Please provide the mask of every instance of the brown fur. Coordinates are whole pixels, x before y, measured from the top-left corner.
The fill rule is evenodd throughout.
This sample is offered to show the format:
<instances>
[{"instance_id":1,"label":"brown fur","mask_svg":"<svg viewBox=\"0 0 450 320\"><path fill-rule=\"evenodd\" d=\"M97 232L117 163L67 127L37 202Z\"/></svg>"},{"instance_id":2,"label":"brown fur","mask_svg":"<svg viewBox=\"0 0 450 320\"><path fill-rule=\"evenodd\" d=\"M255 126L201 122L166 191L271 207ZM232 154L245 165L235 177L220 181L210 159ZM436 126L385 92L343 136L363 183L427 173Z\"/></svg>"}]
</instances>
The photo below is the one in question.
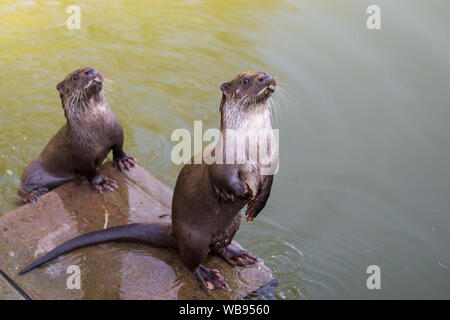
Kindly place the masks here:
<instances>
[{"instance_id":1,"label":"brown fur","mask_svg":"<svg viewBox=\"0 0 450 320\"><path fill-rule=\"evenodd\" d=\"M115 227L79 236L59 246L23 270L21 275L63 253L83 246L112 241L134 241L143 242L160 247L176 247L185 266L194 273L205 290L227 287L226 281L217 270L210 270L201 264L210 251L220 255L232 265L248 265L257 262L256 257L231 242L239 227L241 218L241 209L248 204L247 221L252 221L264 207L269 197L273 179L273 175L262 175L258 164L249 163L237 164L208 164L204 162L200 164L185 164L178 177L174 191L172 206L172 225L164 226L148 224L138 224ZM239 75L221 86L223 94L221 105L221 128L222 133L228 128L243 129L247 134L252 134L253 126L271 128L268 116L268 99L276 86L276 81L262 72L248 72ZM272 161L278 162L278 146L272 146ZM215 151L219 152L226 144L226 138L223 143L216 144Z\"/></svg>"},{"instance_id":2,"label":"brown fur","mask_svg":"<svg viewBox=\"0 0 450 320\"><path fill-rule=\"evenodd\" d=\"M109 107L102 90L103 77L101 73L91 68L87 67L73 72L57 85L67 122L49 142L40 155L31 161L22 174L21 184L18 193L24 203L35 203L38 197L60 185L79 176L86 177L98 192L114 190L117 186L113 180L99 174L96 168L101 165L109 152L113 149L114 162L121 169L128 169L134 166L134 160L123 152L123 130L118 120Z\"/></svg>"},{"instance_id":3,"label":"brown fur","mask_svg":"<svg viewBox=\"0 0 450 320\"><path fill-rule=\"evenodd\" d=\"M248 252L229 247L235 234L239 227L241 218L240 211L247 203L252 210L247 210L247 219L252 221L263 208L270 194L273 176L264 176L260 174L260 168L256 165L247 163L239 164L188 164L184 166L178 177L174 192L172 207L173 223L173 231L182 260L187 267L194 271L205 287L223 287L222 277L217 273L211 273L205 272L205 267L199 268L201 263L210 251L218 253L231 263L242 264L255 263L256 259ZM224 149L227 143L225 129L237 129L244 130L248 136L256 121L262 119L262 125L266 128L271 128L268 116L268 99L276 86L276 80L262 72L247 72L238 75L231 80L221 85L222 94L221 111L221 125L220 129L223 137L223 142L217 144L213 153L220 152L225 153ZM273 161L278 162L277 146L273 146ZM262 194L265 199L260 199Z\"/></svg>"}]
</instances>

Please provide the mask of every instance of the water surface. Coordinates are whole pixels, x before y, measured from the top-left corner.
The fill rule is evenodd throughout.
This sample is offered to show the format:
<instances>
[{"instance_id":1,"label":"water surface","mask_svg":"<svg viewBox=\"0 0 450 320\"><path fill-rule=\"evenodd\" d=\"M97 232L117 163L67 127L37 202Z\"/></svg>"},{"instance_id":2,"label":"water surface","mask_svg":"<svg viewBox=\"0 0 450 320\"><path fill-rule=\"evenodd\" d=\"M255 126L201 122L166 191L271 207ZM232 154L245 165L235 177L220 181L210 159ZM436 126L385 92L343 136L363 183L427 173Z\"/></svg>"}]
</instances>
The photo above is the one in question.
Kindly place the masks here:
<instances>
[{"instance_id":1,"label":"water surface","mask_svg":"<svg viewBox=\"0 0 450 320\"><path fill-rule=\"evenodd\" d=\"M421 1L417 0L377 1L382 11L382 30L368 31L365 23L368 1L350 0L222 1L79 1L82 13L81 30L68 30L65 26L68 15L65 11L71 1L0 1L0 213L11 210L22 170L65 122L55 85L78 67L89 66L99 69L106 78L106 97L125 130L125 149L139 160L140 164L172 188L180 168L170 162L171 134L176 127L192 130L194 120L202 120L205 127L217 127L219 122L220 84L243 70L263 70L277 77L283 90L274 97L280 106L280 119L274 119L274 127L280 128L281 162L269 203L254 223L243 225L237 236L238 241L264 260L280 281L274 297L280 299L373 298L450 298L450 89L450 4L444 0ZM368 290L366 268L373 263L381 267L381 290Z\"/></svg>"}]
</instances>

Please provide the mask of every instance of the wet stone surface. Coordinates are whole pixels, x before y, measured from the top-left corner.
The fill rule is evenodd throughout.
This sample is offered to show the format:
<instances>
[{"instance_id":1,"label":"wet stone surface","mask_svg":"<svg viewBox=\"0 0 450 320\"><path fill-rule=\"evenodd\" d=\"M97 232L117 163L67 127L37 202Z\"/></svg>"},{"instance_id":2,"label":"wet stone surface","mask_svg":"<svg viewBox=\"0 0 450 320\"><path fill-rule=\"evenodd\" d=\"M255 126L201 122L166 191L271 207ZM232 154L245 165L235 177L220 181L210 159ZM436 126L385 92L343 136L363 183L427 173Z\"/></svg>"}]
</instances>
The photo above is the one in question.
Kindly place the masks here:
<instances>
[{"instance_id":1,"label":"wet stone surface","mask_svg":"<svg viewBox=\"0 0 450 320\"><path fill-rule=\"evenodd\" d=\"M171 223L170 212L172 191L145 170L138 166L126 174L120 172L108 163L99 170L105 175L116 180L119 185L118 191L101 194L97 193L85 182L78 180L68 183L41 197L35 206L28 205L20 207L8 213L0 218L0 268L28 295L33 299L240 299L255 291L267 286L273 277L269 269L261 261L249 268L233 268L217 256L210 255L205 264L209 267L218 268L228 281L231 290L217 290L207 293L203 291L191 273L182 264L175 250L154 248L148 245L133 243L111 243L82 248L66 254L22 276L17 276L20 270L58 245L75 236L108 227L138 222L157 223ZM0 275L0 299L21 299L20 295ZM70 265L79 266L81 273L81 289L69 289L67 283L72 274L67 272Z\"/></svg>"},{"instance_id":2,"label":"wet stone surface","mask_svg":"<svg viewBox=\"0 0 450 320\"><path fill-rule=\"evenodd\" d=\"M6 279L0 275L0 300L22 300L24 299L22 295L14 288L10 285Z\"/></svg>"}]
</instances>

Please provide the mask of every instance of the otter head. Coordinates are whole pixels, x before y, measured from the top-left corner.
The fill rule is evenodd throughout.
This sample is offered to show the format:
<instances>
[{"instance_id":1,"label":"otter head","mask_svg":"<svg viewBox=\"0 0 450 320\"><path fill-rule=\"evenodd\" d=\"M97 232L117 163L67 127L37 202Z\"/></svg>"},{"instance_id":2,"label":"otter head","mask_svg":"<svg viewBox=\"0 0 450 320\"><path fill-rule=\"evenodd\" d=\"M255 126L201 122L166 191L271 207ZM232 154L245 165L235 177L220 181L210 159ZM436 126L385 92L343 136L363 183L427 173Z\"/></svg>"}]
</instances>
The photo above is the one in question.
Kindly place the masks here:
<instances>
[{"instance_id":1,"label":"otter head","mask_svg":"<svg viewBox=\"0 0 450 320\"><path fill-rule=\"evenodd\" d=\"M86 109L90 104L91 99L101 99L102 95L102 91L103 77L99 71L89 67L86 67L72 72L61 82L56 87L60 94L63 106L66 111L70 110L75 112L80 108Z\"/></svg>"},{"instance_id":2,"label":"otter head","mask_svg":"<svg viewBox=\"0 0 450 320\"><path fill-rule=\"evenodd\" d=\"M222 84L220 88L223 93L222 100L222 105L226 103L236 106L250 107L256 105L265 104L265 103L275 90L277 84L275 79L264 72L260 71L249 71L244 73L239 74L229 81Z\"/></svg>"}]
</instances>

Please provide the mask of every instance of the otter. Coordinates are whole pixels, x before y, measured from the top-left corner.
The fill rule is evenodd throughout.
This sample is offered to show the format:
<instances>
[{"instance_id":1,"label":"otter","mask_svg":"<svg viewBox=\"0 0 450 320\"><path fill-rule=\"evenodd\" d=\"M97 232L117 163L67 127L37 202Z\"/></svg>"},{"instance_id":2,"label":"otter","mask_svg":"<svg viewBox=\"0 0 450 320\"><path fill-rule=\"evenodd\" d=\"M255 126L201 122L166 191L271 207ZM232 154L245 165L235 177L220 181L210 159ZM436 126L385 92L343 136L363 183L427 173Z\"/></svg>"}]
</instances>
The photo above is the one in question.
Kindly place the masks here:
<instances>
[{"instance_id":1,"label":"otter","mask_svg":"<svg viewBox=\"0 0 450 320\"><path fill-rule=\"evenodd\" d=\"M18 273L23 274L47 262L64 253L77 248L100 243L116 241L142 242L157 247L169 247L176 248L184 265L196 276L205 291L227 288L227 282L218 270L208 268L201 263L210 252L218 254L231 265L247 266L257 262L257 257L231 242L239 227L241 219L241 210L247 205L246 215L248 221L252 221L264 207L270 195L273 179L273 173L263 174L261 164L249 161L245 156L246 162L229 164L211 163L201 160L199 164L194 163L186 164L179 173L174 190L172 205L172 224L163 225L138 223L114 227L81 235L70 240L57 247ZM269 99L277 85L276 80L263 72L246 72L236 76L231 80L221 85L222 99L220 106L221 118L220 130L222 138L213 149L212 154L221 153L230 142L225 133L228 129L240 130L239 138L247 139L259 129L272 129L270 120ZM269 161L278 164L278 146L275 141L270 147Z\"/></svg>"},{"instance_id":2,"label":"otter","mask_svg":"<svg viewBox=\"0 0 450 320\"><path fill-rule=\"evenodd\" d=\"M39 156L32 160L25 169L22 175L18 194L20 198L18 204L30 203L35 204L40 196L68 181L72 180L79 176L85 177L97 192L112 191L118 187L115 181L100 174L96 169L102 163L112 148L113 154L113 162L121 171L128 170L135 166L134 158L126 154L123 150L123 130L119 121L113 113L107 102L102 90L103 76L99 71L89 67L85 67L69 74L62 82L58 83L56 87L59 93L67 122L51 139Z\"/></svg>"}]
</instances>

